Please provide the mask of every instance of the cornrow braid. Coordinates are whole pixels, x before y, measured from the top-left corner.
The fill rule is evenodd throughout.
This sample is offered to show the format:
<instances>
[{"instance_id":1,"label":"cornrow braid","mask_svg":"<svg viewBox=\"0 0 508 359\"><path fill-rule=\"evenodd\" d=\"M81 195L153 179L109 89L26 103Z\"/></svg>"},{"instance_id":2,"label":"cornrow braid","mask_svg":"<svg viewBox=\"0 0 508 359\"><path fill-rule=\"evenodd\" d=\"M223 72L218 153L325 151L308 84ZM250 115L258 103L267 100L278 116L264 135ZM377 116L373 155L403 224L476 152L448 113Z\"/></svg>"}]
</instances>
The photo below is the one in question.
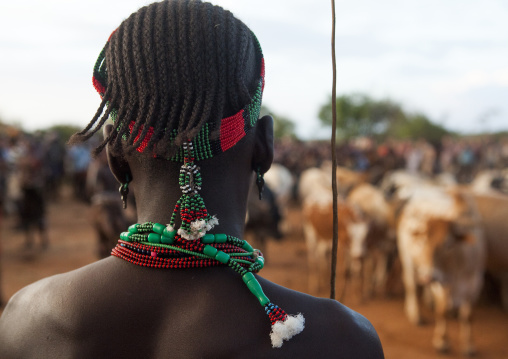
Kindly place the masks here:
<instances>
[{"instance_id":1,"label":"cornrow braid","mask_svg":"<svg viewBox=\"0 0 508 359\"><path fill-rule=\"evenodd\" d=\"M235 25L235 19L232 13L226 13L226 24L227 28L226 32L227 36L226 43L228 50L236 54L238 53L237 48L237 29ZM237 72L235 67L236 65L235 57L231 56L227 56L227 73L228 85L235 83L235 76ZM240 106L239 104L238 93L232 86L228 86L227 89L227 97L232 106L236 108Z\"/></svg>"},{"instance_id":2,"label":"cornrow braid","mask_svg":"<svg viewBox=\"0 0 508 359\"><path fill-rule=\"evenodd\" d=\"M154 52L155 56L154 61L154 65L157 72L156 78L159 84L160 91L159 104L159 115L161 119L167 118L170 110L169 92L168 88L170 85L169 72L167 66L165 65L168 61L168 48L165 41L166 25L165 19L167 15L167 9L165 8L160 11L156 12L155 16L153 37L154 39ZM154 147L163 136L164 125L164 121L157 121L158 117L154 116L155 120L154 131L156 135L151 137L147 144L149 148Z\"/></svg>"},{"instance_id":3,"label":"cornrow braid","mask_svg":"<svg viewBox=\"0 0 508 359\"><path fill-rule=\"evenodd\" d=\"M160 88L157 80L158 76L156 72L155 57L155 42L153 39L154 26L153 25L156 13L154 7L148 7L146 17L146 25L143 30L142 36L142 40L146 47L146 51L142 53L145 66L144 71L148 80L149 88ZM133 146L137 147L146 137L149 132L153 131L153 127L158 119L157 112L160 96L150 96L146 98L147 104L147 112L146 119L144 122L141 134L138 137Z\"/></svg>"},{"instance_id":4,"label":"cornrow braid","mask_svg":"<svg viewBox=\"0 0 508 359\"><path fill-rule=\"evenodd\" d=\"M94 152L101 151L108 143L113 153L148 151L152 156L179 161L183 160L182 144L192 139L197 148L196 161L209 158L228 149L238 142L255 124L258 117L264 80L264 63L260 46L253 33L229 12L217 6L196 0L167 0L146 6L130 16L113 33L101 53L94 69L93 83L102 98L98 111L86 127L71 138L72 143L84 141L98 131L111 115L114 125L112 134L105 139Z\"/></svg>"},{"instance_id":5,"label":"cornrow braid","mask_svg":"<svg viewBox=\"0 0 508 359\"><path fill-rule=\"evenodd\" d=\"M119 40L114 43L115 47L115 51L111 51L111 60L116 66L111 66L109 72L111 77L118 78L119 84L111 87L120 93L120 99L118 104L111 104L111 106L118 109L114 114L113 119L120 118L125 118L130 109L131 103L129 103L126 89L129 76L126 76L123 71L117 70L127 66L123 63L127 60L122 55L127 45L123 39L127 37L125 35L124 37L125 27L121 27L116 32ZM95 151L97 153L109 143L115 136L116 132L113 131ZM117 126L121 127L122 123L117 122Z\"/></svg>"},{"instance_id":6,"label":"cornrow braid","mask_svg":"<svg viewBox=\"0 0 508 359\"><path fill-rule=\"evenodd\" d=\"M216 91L218 75L217 68L215 64L216 60L215 41L212 31L205 33L204 44L204 62L205 64L203 68L206 72L205 80L205 87L202 117L198 123L196 123L193 129L189 129L189 137L192 138L195 136L206 120L208 120L213 123L221 119L216 114L223 112L218 110L220 107L214 111L214 101L216 97ZM202 9L205 13L204 19L206 28L213 28L213 8L211 4L205 4L206 6Z\"/></svg>"},{"instance_id":7,"label":"cornrow braid","mask_svg":"<svg viewBox=\"0 0 508 359\"><path fill-rule=\"evenodd\" d=\"M215 8L214 15L215 22L214 26L215 32L217 54L216 61L216 66L218 75L217 90L216 108L221 111L225 111L227 91L227 64L226 53L227 49L226 44L227 32L226 23L226 18L227 12L220 11ZM217 127L212 133L213 138L218 138L219 130ZM221 119L219 118L214 118L213 123Z\"/></svg>"},{"instance_id":8,"label":"cornrow braid","mask_svg":"<svg viewBox=\"0 0 508 359\"><path fill-rule=\"evenodd\" d=\"M179 69L178 65L180 56L177 51L173 51L170 56L167 56L167 62L160 64L164 67L167 63L168 74L169 73L168 83L171 87L171 100L168 99L170 107L169 111L169 115L166 122L162 120L158 129L158 133L160 133L161 129L165 129L162 139L158 144L156 151L164 157L171 157L173 149L169 146L167 144L174 140L173 132L178 126L177 121L171 121L168 119L176 119L181 109L181 101L182 97L179 76ZM178 30L176 19L177 18L175 6L169 6L164 8L167 21L162 22L167 25L166 34L166 51L177 48Z\"/></svg>"},{"instance_id":9,"label":"cornrow braid","mask_svg":"<svg viewBox=\"0 0 508 359\"><path fill-rule=\"evenodd\" d=\"M190 19L188 24L189 28L189 43L188 52L190 56L188 58L189 68L194 70L189 75L189 80L194 83L193 89L194 93L193 105L191 109L189 118L183 132L187 133L189 137L193 137L192 130L202 121L199 121L202 113L204 100L203 96L205 84L197 79L202 78L207 79L207 76L203 76L203 70L205 70L204 64L203 50L204 46L202 37L196 35L200 30L199 22L206 20L206 16L203 17L201 13L202 6L195 6L200 4L196 2L190 2L188 5Z\"/></svg>"},{"instance_id":10,"label":"cornrow braid","mask_svg":"<svg viewBox=\"0 0 508 359\"><path fill-rule=\"evenodd\" d=\"M134 14L134 24L132 44L132 56L134 64L134 68L131 74L126 74L137 77L137 92L129 95L129 97L138 99L139 112L133 126L129 126L131 131L126 142L134 144L126 149L131 153L133 148L139 146L141 139L139 135L140 128L142 128L146 117L146 113L148 105L148 91L150 88L147 84L146 76L147 76L143 53L141 50L143 45L143 31L145 24L143 19L148 7L144 7ZM127 51L126 55L131 55Z\"/></svg>"}]
</instances>

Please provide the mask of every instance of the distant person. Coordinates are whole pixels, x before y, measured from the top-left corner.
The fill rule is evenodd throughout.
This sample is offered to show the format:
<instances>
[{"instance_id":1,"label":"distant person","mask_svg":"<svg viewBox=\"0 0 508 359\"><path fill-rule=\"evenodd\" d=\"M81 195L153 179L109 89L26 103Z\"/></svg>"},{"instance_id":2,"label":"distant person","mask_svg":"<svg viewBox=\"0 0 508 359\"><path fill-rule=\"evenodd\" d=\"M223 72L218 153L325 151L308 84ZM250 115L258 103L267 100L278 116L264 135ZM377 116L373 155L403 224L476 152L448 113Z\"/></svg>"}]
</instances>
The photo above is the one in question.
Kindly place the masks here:
<instances>
[{"instance_id":1,"label":"distant person","mask_svg":"<svg viewBox=\"0 0 508 359\"><path fill-rule=\"evenodd\" d=\"M367 319L336 301L314 297L287 289L255 275L263 267L263 256L242 239L249 186L255 173L263 174L270 168L273 155L273 122L271 117L258 118L264 81L264 62L260 47L254 35L245 24L220 7L195 1L165 1L142 8L125 20L109 39L95 67L94 83L103 98L99 110L87 127L71 139L74 143L88 139L112 115L115 124L104 126L105 140L96 150L107 149L110 167L121 185L122 198L135 195L139 223L126 229L111 256L75 271L44 279L21 290L9 302L0 320L0 358L39 357L134 358L383 358L383 351L375 330Z\"/></svg>"},{"instance_id":2,"label":"distant person","mask_svg":"<svg viewBox=\"0 0 508 359\"><path fill-rule=\"evenodd\" d=\"M36 140L28 137L25 141L26 149L18 159L17 167L20 174L20 184L22 195L19 210L19 217L21 229L25 232L25 247L30 250L33 246L35 237L34 232L38 234L42 249L46 249L49 244L47 229L46 206L46 200L44 192L45 177L43 171L43 165L41 155L40 143Z\"/></svg>"},{"instance_id":3,"label":"distant person","mask_svg":"<svg viewBox=\"0 0 508 359\"><path fill-rule=\"evenodd\" d=\"M122 201L118 193L119 184L109 168L106 153L103 151L93 160L88 168L86 187L91 204L90 213L90 222L94 228L97 236L97 254L100 259L110 256L112 248L117 244L119 234L130 224L136 222L135 203L132 196L128 197L129 202L127 211L122 208Z\"/></svg>"},{"instance_id":4,"label":"distant person","mask_svg":"<svg viewBox=\"0 0 508 359\"><path fill-rule=\"evenodd\" d=\"M58 133L54 132L48 135L44 143L43 152L43 163L45 175L45 193L49 200L55 200L59 198L60 194L60 189L63 177L64 177L64 162L66 153L64 144L62 142Z\"/></svg>"},{"instance_id":5,"label":"distant person","mask_svg":"<svg viewBox=\"0 0 508 359\"><path fill-rule=\"evenodd\" d=\"M68 170L71 176L72 184L73 191L75 198L87 202L89 199L86 190L86 182L88 167L91 160L90 151L89 147L82 144L72 146L68 152Z\"/></svg>"}]
</instances>

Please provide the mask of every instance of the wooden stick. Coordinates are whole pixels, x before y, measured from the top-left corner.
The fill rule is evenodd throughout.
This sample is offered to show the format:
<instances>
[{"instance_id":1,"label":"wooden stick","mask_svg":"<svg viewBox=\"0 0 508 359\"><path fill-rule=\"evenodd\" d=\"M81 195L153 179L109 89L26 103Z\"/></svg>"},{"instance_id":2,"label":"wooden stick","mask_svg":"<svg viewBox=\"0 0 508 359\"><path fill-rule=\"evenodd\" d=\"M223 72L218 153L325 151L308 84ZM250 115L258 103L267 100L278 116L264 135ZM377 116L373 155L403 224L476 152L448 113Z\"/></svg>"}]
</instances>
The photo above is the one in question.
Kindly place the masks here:
<instances>
[{"instance_id":1,"label":"wooden stick","mask_svg":"<svg viewBox=\"0 0 508 359\"><path fill-rule=\"evenodd\" d=\"M338 196L336 172L337 163L336 154L336 124L337 120L336 105L336 66L335 43L335 0L331 0L332 12L332 37L331 41L332 49L332 64L333 70L332 93L332 134L331 139L332 161L332 182L333 204L333 227L332 250L331 275L331 285L330 298L335 300L335 286L337 261L338 239Z\"/></svg>"}]
</instances>

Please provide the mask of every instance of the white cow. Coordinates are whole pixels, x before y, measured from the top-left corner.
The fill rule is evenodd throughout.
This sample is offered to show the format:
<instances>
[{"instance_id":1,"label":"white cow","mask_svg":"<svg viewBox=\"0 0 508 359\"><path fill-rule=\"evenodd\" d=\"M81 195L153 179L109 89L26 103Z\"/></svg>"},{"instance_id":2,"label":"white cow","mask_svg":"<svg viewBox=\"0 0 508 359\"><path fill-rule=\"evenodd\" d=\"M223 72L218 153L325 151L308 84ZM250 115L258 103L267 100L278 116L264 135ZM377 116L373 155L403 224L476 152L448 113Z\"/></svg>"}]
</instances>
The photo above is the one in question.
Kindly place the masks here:
<instances>
[{"instance_id":1,"label":"white cow","mask_svg":"<svg viewBox=\"0 0 508 359\"><path fill-rule=\"evenodd\" d=\"M281 164L274 163L268 171L264 175L264 179L268 187L270 188L274 195L277 206L282 217L280 225L282 232L287 233L289 230L290 225L288 221L288 211L291 200L293 197L293 191L295 183L295 179L289 170Z\"/></svg>"},{"instance_id":2,"label":"white cow","mask_svg":"<svg viewBox=\"0 0 508 359\"><path fill-rule=\"evenodd\" d=\"M486 249L478 212L472 197L462 192L427 187L421 191L415 191L401 212L397 235L398 248L403 271L403 280L405 288L405 311L411 323L418 324L422 322L417 295L417 286L424 286L430 290L434 302L435 322L433 345L438 351L446 351L449 347L445 314L449 309L459 308L462 347L464 354L470 355L475 352L471 330L471 317L472 307L482 288Z\"/></svg>"}]
</instances>

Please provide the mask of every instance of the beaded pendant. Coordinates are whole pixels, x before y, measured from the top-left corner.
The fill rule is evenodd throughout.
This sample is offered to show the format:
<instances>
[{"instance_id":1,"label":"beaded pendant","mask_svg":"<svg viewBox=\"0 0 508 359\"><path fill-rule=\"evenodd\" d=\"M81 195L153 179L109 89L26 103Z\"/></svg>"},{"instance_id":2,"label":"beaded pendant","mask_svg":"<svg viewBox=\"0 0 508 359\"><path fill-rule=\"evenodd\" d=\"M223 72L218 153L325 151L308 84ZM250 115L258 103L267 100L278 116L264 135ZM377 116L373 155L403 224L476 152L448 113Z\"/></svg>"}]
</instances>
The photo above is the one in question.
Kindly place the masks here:
<instances>
[{"instance_id":1,"label":"beaded pendant","mask_svg":"<svg viewBox=\"0 0 508 359\"><path fill-rule=\"evenodd\" d=\"M209 214L207 210L203 199L199 193L201 188L202 180L199 168L195 163L193 143L189 140L183 144L184 158L184 162L180 169L179 184L183 194L177 202L173 211L169 225L169 230L173 232L177 214L180 213L181 225L177 232L182 238L189 240L196 240L203 237L207 232L219 223L217 218Z\"/></svg>"}]
</instances>

